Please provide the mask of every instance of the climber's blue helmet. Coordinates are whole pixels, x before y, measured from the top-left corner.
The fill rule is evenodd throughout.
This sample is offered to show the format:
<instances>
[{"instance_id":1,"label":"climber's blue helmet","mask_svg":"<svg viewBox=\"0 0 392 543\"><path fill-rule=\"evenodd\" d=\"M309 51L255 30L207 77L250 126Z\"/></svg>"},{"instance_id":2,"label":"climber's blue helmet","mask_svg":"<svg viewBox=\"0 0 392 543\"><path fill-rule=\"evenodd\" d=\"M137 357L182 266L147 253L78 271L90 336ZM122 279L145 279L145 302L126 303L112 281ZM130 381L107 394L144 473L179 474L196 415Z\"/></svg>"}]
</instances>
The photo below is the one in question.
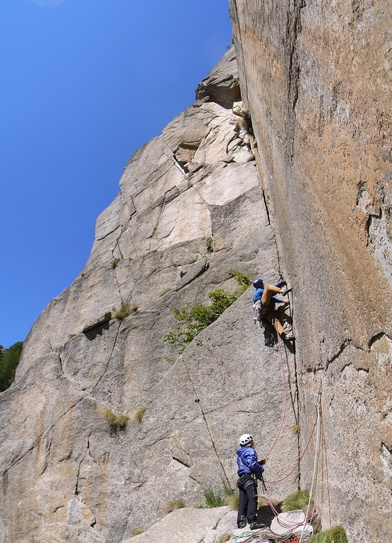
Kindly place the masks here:
<instances>
[{"instance_id":1,"label":"climber's blue helmet","mask_svg":"<svg viewBox=\"0 0 392 543\"><path fill-rule=\"evenodd\" d=\"M254 288L259 289L257 288L262 288L262 287L264 283L263 284L263 279L259 278L257 279L253 282L253 284Z\"/></svg>"}]
</instances>

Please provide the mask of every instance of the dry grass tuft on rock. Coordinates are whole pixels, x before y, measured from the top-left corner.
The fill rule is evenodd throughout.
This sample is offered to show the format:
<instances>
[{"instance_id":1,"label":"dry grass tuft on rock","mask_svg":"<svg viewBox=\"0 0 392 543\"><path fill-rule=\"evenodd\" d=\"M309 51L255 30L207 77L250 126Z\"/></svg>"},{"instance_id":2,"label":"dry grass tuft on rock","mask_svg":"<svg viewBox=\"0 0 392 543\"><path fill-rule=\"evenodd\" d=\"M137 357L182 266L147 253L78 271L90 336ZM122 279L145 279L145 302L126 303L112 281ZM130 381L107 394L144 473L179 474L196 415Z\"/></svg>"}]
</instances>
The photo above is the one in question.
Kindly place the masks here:
<instances>
[{"instance_id":1,"label":"dry grass tuft on rock","mask_svg":"<svg viewBox=\"0 0 392 543\"><path fill-rule=\"evenodd\" d=\"M130 416L130 419L135 422L141 423L144 415L146 411L146 408L141 408L137 410Z\"/></svg>"},{"instance_id":2,"label":"dry grass tuft on rock","mask_svg":"<svg viewBox=\"0 0 392 543\"><path fill-rule=\"evenodd\" d=\"M258 507L269 507L270 503L264 496L258 496ZM274 503L273 501L272 503Z\"/></svg>"},{"instance_id":3,"label":"dry grass tuft on rock","mask_svg":"<svg viewBox=\"0 0 392 543\"><path fill-rule=\"evenodd\" d=\"M112 308L115 314L115 317L119 319L124 319L133 314L137 313L138 309L138 308L135 304L131 304L127 301L122 301L119 309L118 310L114 307Z\"/></svg>"},{"instance_id":4,"label":"dry grass tuft on rock","mask_svg":"<svg viewBox=\"0 0 392 543\"><path fill-rule=\"evenodd\" d=\"M181 499L177 499L173 500L170 500L166 501L163 507L166 513L167 512L168 513L178 509L181 509L185 507L185 502Z\"/></svg>"},{"instance_id":5,"label":"dry grass tuft on rock","mask_svg":"<svg viewBox=\"0 0 392 543\"><path fill-rule=\"evenodd\" d=\"M293 433L296 435L299 435L301 431L301 428L299 424L292 426Z\"/></svg>"},{"instance_id":6,"label":"dry grass tuft on rock","mask_svg":"<svg viewBox=\"0 0 392 543\"><path fill-rule=\"evenodd\" d=\"M225 504L231 508L233 510L237 510L239 506L239 494L233 491L231 494L226 496Z\"/></svg>"},{"instance_id":7,"label":"dry grass tuft on rock","mask_svg":"<svg viewBox=\"0 0 392 543\"><path fill-rule=\"evenodd\" d=\"M125 429L127 424L130 419L130 415L120 415L115 413L108 408L100 408L100 412L109 424L112 431L115 432Z\"/></svg>"}]
</instances>

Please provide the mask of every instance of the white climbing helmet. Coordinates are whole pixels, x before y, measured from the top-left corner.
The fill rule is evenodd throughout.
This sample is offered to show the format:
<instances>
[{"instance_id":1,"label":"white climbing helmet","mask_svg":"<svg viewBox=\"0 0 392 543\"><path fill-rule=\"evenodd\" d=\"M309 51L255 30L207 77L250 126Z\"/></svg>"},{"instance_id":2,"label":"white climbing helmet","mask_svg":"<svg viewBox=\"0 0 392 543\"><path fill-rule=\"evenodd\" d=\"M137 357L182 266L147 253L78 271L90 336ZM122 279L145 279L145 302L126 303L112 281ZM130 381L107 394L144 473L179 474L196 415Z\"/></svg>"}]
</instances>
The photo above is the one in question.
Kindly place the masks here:
<instances>
[{"instance_id":1,"label":"white climbing helmet","mask_svg":"<svg viewBox=\"0 0 392 543\"><path fill-rule=\"evenodd\" d=\"M247 445L253 441L253 439L252 435L248 434L243 434L239 439L239 443L241 447Z\"/></svg>"}]
</instances>

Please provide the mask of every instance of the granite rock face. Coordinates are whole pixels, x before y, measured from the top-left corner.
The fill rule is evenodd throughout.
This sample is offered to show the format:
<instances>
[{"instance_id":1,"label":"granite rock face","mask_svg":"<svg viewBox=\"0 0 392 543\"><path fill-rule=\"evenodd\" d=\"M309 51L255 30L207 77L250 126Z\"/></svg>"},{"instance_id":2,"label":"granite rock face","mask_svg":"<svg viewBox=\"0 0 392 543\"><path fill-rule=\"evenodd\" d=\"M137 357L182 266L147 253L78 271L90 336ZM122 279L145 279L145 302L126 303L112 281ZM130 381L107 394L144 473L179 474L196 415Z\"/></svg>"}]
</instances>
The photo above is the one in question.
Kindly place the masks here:
<instances>
[{"instance_id":1,"label":"granite rock face","mask_svg":"<svg viewBox=\"0 0 392 543\"><path fill-rule=\"evenodd\" d=\"M250 111L257 148L256 156L272 222L276 229L281 263L293 289L300 409L301 444L304 449L307 434L314 424L317 397L320 391L323 417L322 450L317 502L324 527L341 522L352 541L389 541L392 529L391 518L392 445L391 436L392 351L391 166L391 35L392 7L390 2L358 0L354 2L231 0L231 13L243 100ZM312 465L307 464L302 471L303 485L310 487Z\"/></svg>"},{"instance_id":2,"label":"granite rock face","mask_svg":"<svg viewBox=\"0 0 392 543\"><path fill-rule=\"evenodd\" d=\"M250 289L192 342L180 356L173 346L163 342L163 336L177 324L171 309L187 302L209 302L208 293L220 287L232 292L238 287L231 270L275 281L280 277L276 243L261 191L250 136L237 126L238 118L232 111L233 101L240 99L234 54L231 50L203 83L195 103L175 119L159 135L134 154L124 170L117 198L97 219L95 240L88 263L74 282L46 308L32 328L25 345L14 385L0 396L0 458L2 487L0 497L0 543L114 542L131 538L137 529L146 530L165 515L169 502L180 498L187 505L203 504L206 487L223 493L223 485L235 486L237 437L245 432L253 432L260 456L264 456L279 437L267 460L266 472L271 482L271 497L280 498L296 488L296 470L287 476L287 465L297 467L298 443L292 428L296 423L297 401L293 355L265 343L263 331L253 324ZM124 308L131 314L117 317Z\"/></svg>"}]
</instances>

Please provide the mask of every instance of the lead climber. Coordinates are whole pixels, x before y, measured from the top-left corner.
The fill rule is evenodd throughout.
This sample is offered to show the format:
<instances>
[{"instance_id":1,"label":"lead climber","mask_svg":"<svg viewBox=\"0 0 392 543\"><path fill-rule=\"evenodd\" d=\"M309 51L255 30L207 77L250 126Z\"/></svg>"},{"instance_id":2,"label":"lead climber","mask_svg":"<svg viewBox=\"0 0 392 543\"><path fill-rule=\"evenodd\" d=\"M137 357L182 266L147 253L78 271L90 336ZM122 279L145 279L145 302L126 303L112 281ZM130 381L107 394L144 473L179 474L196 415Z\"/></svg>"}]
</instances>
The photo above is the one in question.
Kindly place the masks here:
<instances>
[{"instance_id":1,"label":"lead climber","mask_svg":"<svg viewBox=\"0 0 392 543\"><path fill-rule=\"evenodd\" d=\"M264 285L263 279L259 278L253 282L254 289L256 289L253 298L253 312L254 322L264 319L268 322L273 325L276 331L283 339L290 340L295 338L291 335L289 336L284 329L283 326L278 317L278 313L275 309L275 304L281 303L287 306L290 302L286 299L281 300L275 297L274 294L281 294L285 297L291 289L280 288L287 283L282 280L274 285L268 284L265 288Z\"/></svg>"},{"instance_id":2,"label":"lead climber","mask_svg":"<svg viewBox=\"0 0 392 543\"><path fill-rule=\"evenodd\" d=\"M254 530L259 529L266 526L257 522L257 508L258 504L257 487L257 480L260 480L264 471L264 466L265 461L258 462L257 454L254 448L253 436L249 434L243 434L239 439L240 449L236 450L237 458L237 468L238 477L237 486L239 490L239 503L237 519L237 525L240 529L244 528L249 521L249 529Z\"/></svg>"}]
</instances>

